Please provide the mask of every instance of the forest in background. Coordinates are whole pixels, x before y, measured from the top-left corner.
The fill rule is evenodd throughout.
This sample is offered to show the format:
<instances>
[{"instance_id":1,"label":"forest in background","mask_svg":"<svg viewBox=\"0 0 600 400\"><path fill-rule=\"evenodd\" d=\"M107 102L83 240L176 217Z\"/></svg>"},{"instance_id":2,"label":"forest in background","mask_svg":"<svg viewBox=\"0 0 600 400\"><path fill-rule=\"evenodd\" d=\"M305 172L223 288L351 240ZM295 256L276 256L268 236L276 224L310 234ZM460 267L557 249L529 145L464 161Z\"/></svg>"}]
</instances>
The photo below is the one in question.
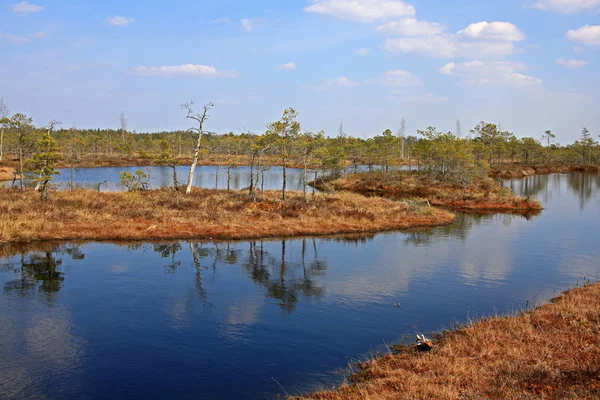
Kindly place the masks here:
<instances>
[{"instance_id":1,"label":"forest in background","mask_svg":"<svg viewBox=\"0 0 600 400\"><path fill-rule=\"evenodd\" d=\"M203 125L211 117L208 113L213 105L204 108L204 115L194 113L191 103L181 105L190 121L203 117L200 127L184 131L141 133L128 130L128 122L124 112L119 116L119 129L83 129L63 127L59 121L54 120L43 126L35 126L30 117L20 113L10 114L5 103L0 101L0 164L15 167L15 178L20 172L51 176L56 171L48 172L48 167L64 167L122 165L189 165L194 159L201 164L219 165L229 168L245 165L260 167L275 165L304 168L335 176L348 168L358 170L359 166L366 166L368 171L389 169L399 165L412 164L434 175L436 179L461 184L475 176L486 176L489 170L508 164L539 165L544 164L567 165L596 165L600 163L600 146L588 129L582 128L579 139L568 145L559 144L555 135L549 130L540 133L539 138L528 137L518 138L515 133L503 130L498 124L483 122L464 133L457 119L455 132L440 132L434 126L412 133L407 132L403 117L396 133L390 129L367 139L345 135L342 123L336 137L327 137L324 132L311 132L303 130L297 119L299 114L291 108L285 110L281 119L268 125L264 132L218 133L204 129Z\"/></svg>"}]
</instances>

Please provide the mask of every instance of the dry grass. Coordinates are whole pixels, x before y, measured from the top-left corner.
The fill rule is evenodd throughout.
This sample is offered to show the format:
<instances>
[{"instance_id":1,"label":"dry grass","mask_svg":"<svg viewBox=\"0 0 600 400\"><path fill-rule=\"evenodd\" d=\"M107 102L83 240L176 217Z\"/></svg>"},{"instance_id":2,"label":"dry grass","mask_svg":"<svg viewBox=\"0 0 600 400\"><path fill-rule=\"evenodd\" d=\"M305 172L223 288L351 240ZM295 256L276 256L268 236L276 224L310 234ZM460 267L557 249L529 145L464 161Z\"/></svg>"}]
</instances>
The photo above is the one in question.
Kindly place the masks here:
<instances>
[{"instance_id":1,"label":"dry grass","mask_svg":"<svg viewBox=\"0 0 600 400\"><path fill-rule=\"evenodd\" d=\"M266 192L264 201L253 203L247 192L234 191L230 192L202 189L195 189L191 195L181 195L177 206L172 190L166 189L132 193L99 193L91 190L59 191L51 194L51 201L41 202L37 193L31 191L23 192L3 188L0 192L0 243L45 240L89 239L94 240L152 239L186 239L190 238L233 239L299 236L304 235L326 235L342 233L361 233L422 227L428 227L453 223L454 215L446 211L378 198L367 198L358 194L344 193L332 195L319 195L307 204L303 201L301 193L289 193L289 199L282 204L279 192Z\"/></svg>"},{"instance_id":2,"label":"dry grass","mask_svg":"<svg viewBox=\"0 0 600 400\"><path fill-rule=\"evenodd\" d=\"M493 178L482 179L468 186L466 192L463 187L431 179L424 174L416 171L394 171L390 172L361 173L348 175L326 184L337 190L343 190L361 193L372 193L403 198L418 197L427 199L432 205L453 208L451 209L482 211L488 210L501 211L517 211L540 210L544 207L537 201L523 198L515 195L509 189L501 187Z\"/></svg>"},{"instance_id":3,"label":"dry grass","mask_svg":"<svg viewBox=\"0 0 600 400\"><path fill-rule=\"evenodd\" d=\"M12 180L14 176L14 168L6 166L0 166L0 181L5 181Z\"/></svg>"},{"instance_id":4,"label":"dry grass","mask_svg":"<svg viewBox=\"0 0 600 400\"><path fill-rule=\"evenodd\" d=\"M536 175L542 175L556 173L585 172L600 172L600 166L571 165L557 164L529 165L517 164L507 164L492 170L492 176L504 179L521 178Z\"/></svg>"},{"instance_id":5,"label":"dry grass","mask_svg":"<svg viewBox=\"0 0 600 400\"><path fill-rule=\"evenodd\" d=\"M490 318L442 335L430 353L421 353L412 348L403 347L398 354L386 356L361 364L361 372L351 377L352 384L344 384L337 390L312 394L307 399L324 400L342 399L346 400L441 399L600 399L600 283L573 289L547 304L536 309L516 316Z\"/></svg>"}]
</instances>

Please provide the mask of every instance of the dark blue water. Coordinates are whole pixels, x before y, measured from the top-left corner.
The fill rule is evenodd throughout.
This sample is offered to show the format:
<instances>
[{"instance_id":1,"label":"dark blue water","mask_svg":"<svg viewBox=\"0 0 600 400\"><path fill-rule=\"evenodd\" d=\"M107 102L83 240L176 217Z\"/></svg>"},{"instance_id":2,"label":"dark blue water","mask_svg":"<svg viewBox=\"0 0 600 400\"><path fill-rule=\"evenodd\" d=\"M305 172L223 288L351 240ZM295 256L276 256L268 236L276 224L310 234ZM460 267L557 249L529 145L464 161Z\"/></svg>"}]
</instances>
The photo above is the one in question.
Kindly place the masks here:
<instances>
[{"instance_id":1,"label":"dark blue water","mask_svg":"<svg viewBox=\"0 0 600 400\"><path fill-rule=\"evenodd\" d=\"M531 194L543 201L547 209L537 217L460 215L453 226L407 233L389 233L363 238L341 238L219 243L206 242L41 244L0 247L0 399L265 399L284 394L280 384L290 395L339 384L349 363L408 335L433 331L468 318L516 310L545 300L585 278L600 279L600 213L600 175L573 174L542 176L508 182L517 192Z\"/></svg>"}]
</instances>

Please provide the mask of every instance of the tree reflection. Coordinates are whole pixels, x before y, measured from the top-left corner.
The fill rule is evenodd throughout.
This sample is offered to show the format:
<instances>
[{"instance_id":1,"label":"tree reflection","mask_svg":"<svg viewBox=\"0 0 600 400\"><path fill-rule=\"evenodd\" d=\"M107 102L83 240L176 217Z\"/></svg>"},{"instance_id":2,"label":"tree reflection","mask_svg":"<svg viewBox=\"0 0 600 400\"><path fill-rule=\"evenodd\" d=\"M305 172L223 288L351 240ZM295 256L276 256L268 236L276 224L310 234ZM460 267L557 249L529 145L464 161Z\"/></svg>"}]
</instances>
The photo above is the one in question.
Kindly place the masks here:
<instances>
[{"instance_id":1,"label":"tree reflection","mask_svg":"<svg viewBox=\"0 0 600 400\"><path fill-rule=\"evenodd\" d=\"M277 300L277 304L286 312L291 313L295 308L301 295L308 298L320 298L325 290L315 282L315 277L323 274L327 268L327 262L318 258L316 240L312 240L312 257L307 256L307 239L302 239L301 246L301 257L300 262L290 262L286 253L288 246L288 241L284 240L280 241L280 254L275 254L265 251L263 241L250 241L247 254L241 265L253 281L266 289L268 296Z\"/></svg>"},{"instance_id":2,"label":"tree reflection","mask_svg":"<svg viewBox=\"0 0 600 400\"><path fill-rule=\"evenodd\" d=\"M61 246L49 245L42 251L37 251L24 253L20 253L19 261L3 264L3 269L12 269L17 275L17 279L7 282L3 289L7 291L15 291L24 296L32 290L37 289L52 298L55 293L59 292L62 287L64 280L64 274L60 268L63 264L62 255L67 255L74 260L83 260L85 256L78 245L71 245Z\"/></svg>"},{"instance_id":3,"label":"tree reflection","mask_svg":"<svg viewBox=\"0 0 600 400\"><path fill-rule=\"evenodd\" d=\"M454 224L428 229L419 229L408 231L405 238L404 243L413 245L417 247L427 245L433 240L442 240L457 239L463 242L467 239L472 230L479 227L492 224L495 217L500 219L501 223L505 226L511 225L515 220L522 219L529 220L540 214L538 210L533 211L508 213L475 213L467 212L457 213Z\"/></svg>"},{"instance_id":4,"label":"tree reflection","mask_svg":"<svg viewBox=\"0 0 600 400\"><path fill-rule=\"evenodd\" d=\"M182 245L178 242L175 242L167 244L154 244L154 252L159 253L162 258L170 258L170 262L165 267L168 273L174 274L176 271L178 266L180 266L181 262L175 259L178 251L182 250Z\"/></svg>"},{"instance_id":5,"label":"tree reflection","mask_svg":"<svg viewBox=\"0 0 600 400\"><path fill-rule=\"evenodd\" d=\"M593 199L600 187L599 175L590 173L571 173L567 180L569 189L578 197L581 211L585 208L589 201Z\"/></svg>"}]
</instances>

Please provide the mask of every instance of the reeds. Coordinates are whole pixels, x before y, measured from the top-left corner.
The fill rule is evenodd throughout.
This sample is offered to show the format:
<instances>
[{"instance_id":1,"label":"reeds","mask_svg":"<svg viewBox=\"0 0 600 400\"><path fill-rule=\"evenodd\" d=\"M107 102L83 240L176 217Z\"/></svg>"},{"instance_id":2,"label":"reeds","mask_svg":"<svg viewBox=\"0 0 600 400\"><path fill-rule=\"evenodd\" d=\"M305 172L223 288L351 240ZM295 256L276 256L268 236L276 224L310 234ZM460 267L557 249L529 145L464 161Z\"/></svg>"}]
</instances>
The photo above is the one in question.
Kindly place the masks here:
<instances>
[{"instance_id":1,"label":"reeds","mask_svg":"<svg viewBox=\"0 0 600 400\"><path fill-rule=\"evenodd\" d=\"M12 180L14 176L14 168L5 166L0 166L0 181L5 181Z\"/></svg>"}]
</instances>

